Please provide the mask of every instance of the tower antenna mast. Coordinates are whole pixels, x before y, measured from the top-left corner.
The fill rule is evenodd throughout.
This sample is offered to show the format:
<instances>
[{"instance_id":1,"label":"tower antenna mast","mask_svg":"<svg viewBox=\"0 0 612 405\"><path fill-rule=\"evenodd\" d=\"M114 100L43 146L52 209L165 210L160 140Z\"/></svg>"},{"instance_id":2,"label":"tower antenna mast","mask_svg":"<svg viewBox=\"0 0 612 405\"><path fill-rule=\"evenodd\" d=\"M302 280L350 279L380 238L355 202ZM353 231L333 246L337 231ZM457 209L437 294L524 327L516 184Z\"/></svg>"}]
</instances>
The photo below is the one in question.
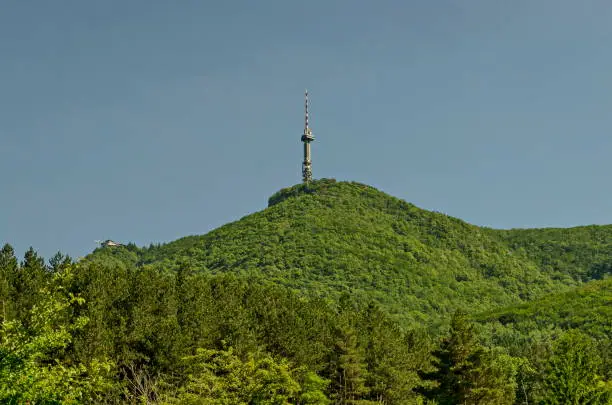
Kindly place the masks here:
<instances>
[{"instance_id":1,"label":"tower antenna mast","mask_svg":"<svg viewBox=\"0 0 612 405\"><path fill-rule=\"evenodd\" d=\"M304 131L301 137L301 140L304 144L304 158L302 164L302 175L304 183L309 183L312 179L312 171L311 150L310 143L315 139L309 126L309 103L308 92L306 89L305 94L305 124Z\"/></svg>"}]
</instances>

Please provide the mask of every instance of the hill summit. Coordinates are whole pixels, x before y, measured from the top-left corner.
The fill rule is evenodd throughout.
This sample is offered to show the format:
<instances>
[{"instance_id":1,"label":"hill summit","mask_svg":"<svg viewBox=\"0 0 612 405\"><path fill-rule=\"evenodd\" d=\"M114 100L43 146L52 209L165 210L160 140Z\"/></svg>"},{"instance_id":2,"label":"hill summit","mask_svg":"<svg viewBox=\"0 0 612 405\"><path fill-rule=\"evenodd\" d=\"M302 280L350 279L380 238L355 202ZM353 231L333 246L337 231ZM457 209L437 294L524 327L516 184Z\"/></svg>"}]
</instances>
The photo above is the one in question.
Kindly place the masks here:
<instances>
[{"instance_id":1,"label":"hill summit","mask_svg":"<svg viewBox=\"0 0 612 405\"><path fill-rule=\"evenodd\" d=\"M581 230L582 259L559 255L554 263L546 261L546 243L556 246L554 238L545 243L539 230L525 234L520 231L498 231L472 225L444 214L427 211L364 184L324 179L280 190L269 198L268 208L200 236L188 236L167 244L136 250L129 258L134 264L156 266L164 270L184 268L214 274L228 272L247 277L257 282L274 283L299 291L304 294L337 300L346 293L358 301L376 301L406 324L435 324L458 308L476 312L524 302L551 292L562 291L587 279L594 264L586 245L597 242L595 251L611 251L612 232L610 227L599 227L590 237ZM554 237L566 240L560 230ZM570 251L572 247L565 243L564 252Z\"/></svg>"}]
</instances>

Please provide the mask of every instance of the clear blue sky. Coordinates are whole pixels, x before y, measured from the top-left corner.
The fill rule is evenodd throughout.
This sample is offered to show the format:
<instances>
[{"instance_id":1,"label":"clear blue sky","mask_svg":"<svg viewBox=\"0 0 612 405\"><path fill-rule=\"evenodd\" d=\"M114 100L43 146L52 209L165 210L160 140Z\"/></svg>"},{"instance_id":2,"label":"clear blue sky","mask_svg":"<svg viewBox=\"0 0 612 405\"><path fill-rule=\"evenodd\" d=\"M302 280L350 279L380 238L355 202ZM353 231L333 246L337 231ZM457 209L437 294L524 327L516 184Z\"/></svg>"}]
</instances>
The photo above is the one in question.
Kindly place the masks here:
<instances>
[{"instance_id":1,"label":"clear blue sky","mask_svg":"<svg viewBox=\"0 0 612 405\"><path fill-rule=\"evenodd\" d=\"M475 224L506 228L612 223L612 51L612 4L607 0L529 0L313 1L3 0L0 9L0 243L11 242L21 256L30 244L46 257L59 250L78 257L94 248L94 239L111 239L145 245L202 233L265 207L269 194L300 181L303 89L308 88L312 96L313 176L364 182L424 208L442 211Z\"/></svg>"}]
</instances>

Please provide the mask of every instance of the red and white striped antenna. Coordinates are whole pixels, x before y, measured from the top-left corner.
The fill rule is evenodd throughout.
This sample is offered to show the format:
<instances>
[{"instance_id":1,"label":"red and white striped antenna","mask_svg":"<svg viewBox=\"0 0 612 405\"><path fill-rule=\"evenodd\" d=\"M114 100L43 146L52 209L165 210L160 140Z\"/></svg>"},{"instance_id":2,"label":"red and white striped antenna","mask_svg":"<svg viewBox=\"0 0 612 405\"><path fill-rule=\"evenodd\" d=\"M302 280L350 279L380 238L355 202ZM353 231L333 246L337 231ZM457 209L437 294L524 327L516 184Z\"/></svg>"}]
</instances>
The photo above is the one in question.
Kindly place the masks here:
<instances>
[{"instance_id":1,"label":"red and white striped antenna","mask_svg":"<svg viewBox=\"0 0 612 405\"><path fill-rule=\"evenodd\" d=\"M307 133L307 129L309 128L309 104L308 91L306 88L305 93L305 133Z\"/></svg>"}]
</instances>

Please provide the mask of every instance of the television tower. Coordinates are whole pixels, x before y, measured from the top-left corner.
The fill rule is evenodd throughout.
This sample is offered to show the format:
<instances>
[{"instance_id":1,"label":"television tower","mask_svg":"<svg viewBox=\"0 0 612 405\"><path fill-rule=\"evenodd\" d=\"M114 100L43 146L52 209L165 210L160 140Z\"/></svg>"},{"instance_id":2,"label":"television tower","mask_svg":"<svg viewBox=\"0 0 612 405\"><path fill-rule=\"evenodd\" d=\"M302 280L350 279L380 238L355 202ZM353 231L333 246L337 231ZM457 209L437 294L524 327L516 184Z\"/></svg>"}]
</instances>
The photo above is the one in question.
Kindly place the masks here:
<instances>
[{"instance_id":1,"label":"television tower","mask_svg":"<svg viewBox=\"0 0 612 405\"><path fill-rule=\"evenodd\" d=\"M305 94L305 124L304 131L301 137L301 140L304 144L304 159L302 163L302 170L303 182L306 183L312 181L312 171L311 152L310 143L315 139L309 126L309 105L308 92L306 89Z\"/></svg>"}]
</instances>

